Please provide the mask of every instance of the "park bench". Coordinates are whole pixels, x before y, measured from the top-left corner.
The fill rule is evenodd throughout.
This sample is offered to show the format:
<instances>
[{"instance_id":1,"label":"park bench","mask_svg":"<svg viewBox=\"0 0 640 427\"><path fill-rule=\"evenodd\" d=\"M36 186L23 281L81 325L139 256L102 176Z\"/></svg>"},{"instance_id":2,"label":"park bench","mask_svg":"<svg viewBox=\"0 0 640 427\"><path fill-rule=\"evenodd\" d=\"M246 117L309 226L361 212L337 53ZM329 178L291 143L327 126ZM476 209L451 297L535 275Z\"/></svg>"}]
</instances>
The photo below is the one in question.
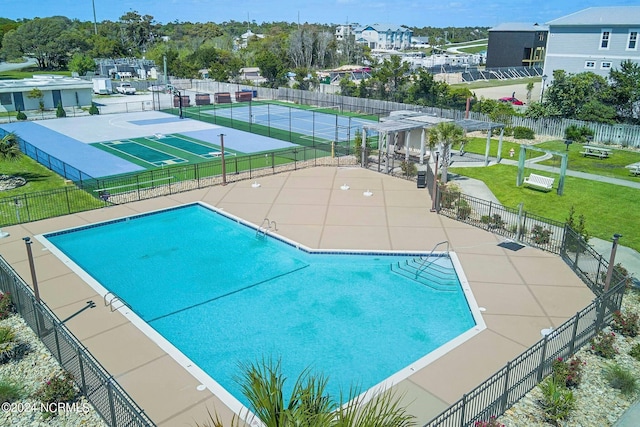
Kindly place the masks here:
<instances>
[{"instance_id":1,"label":"park bench","mask_svg":"<svg viewBox=\"0 0 640 427\"><path fill-rule=\"evenodd\" d=\"M524 184L529 186L536 187L548 190L552 189L554 181L554 178L551 178L531 173L529 176L524 179Z\"/></svg>"}]
</instances>

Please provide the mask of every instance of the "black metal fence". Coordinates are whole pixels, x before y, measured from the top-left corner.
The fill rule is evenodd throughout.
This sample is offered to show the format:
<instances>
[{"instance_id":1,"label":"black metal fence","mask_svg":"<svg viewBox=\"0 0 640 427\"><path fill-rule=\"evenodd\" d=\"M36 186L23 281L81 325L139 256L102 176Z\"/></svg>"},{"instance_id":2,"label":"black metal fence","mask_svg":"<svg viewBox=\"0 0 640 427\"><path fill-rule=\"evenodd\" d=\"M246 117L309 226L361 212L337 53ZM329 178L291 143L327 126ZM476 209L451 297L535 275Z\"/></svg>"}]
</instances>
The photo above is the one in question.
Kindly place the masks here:
<instances>
[{"instance_id":1,"label":"black metal fence","mask_svg":"<svg viewBox=\"0 0 640 427\"><path fill-rule=\"evenodd\" d=\"M464 194L457 189L438 187L438 212L443 215L475 226L523 243L554 253L559 254L565 234L565 224L551 219L542 217L516 208L505 207L499 204Z\"/></svg>"},{"instance_id":2,"label":"black metal fence","mask_svg":"<svg viewBox=\"0 0 640 427\"><path fill-rule=\"evenodd\" d=\"M11 300L17 311L58 361L63 368L73 375L76 385L108 425L116 427L121 426L156 426L151 420L89 352L85 351L82 345L49 308L42 302L37 302L32 290L0 255L0 291L11 294Z\"/></svg>"},{"instance_id":3,"label":"black metal fence","mask_svg":"<svg viewBox=\"0 0 640 427\"><path fill-rule=\"evenodd\" d=\"M355 158L346 155L351 148L343 146L338 147L327 144L316 144L316 147L299 147L271 152L240 156L224 156L224 175L222 159L218 158L208 162L182 166L178 165L136 173L126 174L100 179L83 180L60 189L0 198L0 227L28 222L90 210L113 204L120 204L173 194L220 184L224 181L228 183L314 166L343 166L355 164Z\"/></svg>"},{"instance_id":4,"label":"black metal fence","mask_svg":"<svg viewBox=\"0 0 640 427\"><path fill-rule=\"evenodd\" d=\"M610 321L613 312L620 307L625 288L624 278L609 291L601 295L589 305L531 347L473 390L468 393L442 413L425 425L425 427L449 426L454 427L472 427L479 421L485 421L493 416L498 417L535 387L545 376L551 374L553 361L559 357L566 358L585 345Z\"/></svg>"},{"instance_id":5,"label":"black metal fence","mask_svg":"<svg viewBox=\"0 0 640 427\"><path fill-rule=\"evenodd\" d=\"M619 270L612 269L611 289L605 292L605 280L609 265L608 261L590 247L584 239L567 225L541 217L528 214L520 209L506 208L492 202L472 197L456 191L436 187L436 208L440 213L450 217L560 255L566 262L597 296L593 302L512 361L428 423L424 427L473 427L477 421L485 421L493 416L498 417L535 387L542 379L552 371L552 362L559 357L566 358L588 343L597 333L611 321L613 313L621 307L627 279Z\"/></svg>"}]
</instances>

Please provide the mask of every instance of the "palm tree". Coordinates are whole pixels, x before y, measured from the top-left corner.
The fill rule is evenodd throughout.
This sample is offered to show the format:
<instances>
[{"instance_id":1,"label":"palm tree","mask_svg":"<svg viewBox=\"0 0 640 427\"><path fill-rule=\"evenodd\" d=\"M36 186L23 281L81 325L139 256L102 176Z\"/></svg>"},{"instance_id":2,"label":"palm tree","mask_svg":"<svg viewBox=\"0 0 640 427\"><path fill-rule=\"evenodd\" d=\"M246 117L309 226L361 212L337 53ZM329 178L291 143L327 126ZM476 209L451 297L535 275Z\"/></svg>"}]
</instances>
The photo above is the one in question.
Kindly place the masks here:
<instances>
[{"instance_id":1,"label":"palm tree","mask_svg":"<svg viewBox=\"0 0 640 427\"><path fill-rule=\"evenodd\" d=\"M238 380L244 395L249 400L249 406L255 416L267 427L409 427L415 424L413 417L406 413L406 409L399 404L399 398L392 391L388 390L373 394L360 395L357 388L352 387L348 394L347 403L336 401L326 392L328 378L320 374L314 374L308 369L304 370L295 381L289 400L284 399L284 387L286 378L282 372L280 361L264 360L261 362L240 366L244 373L243 377ZM209 414L211 420L201 426L222 427L223 423L217 415ZM235 416L231 426L238 426L243 423Z\"/></svg>"},{"instance_id":2,"label":"palm tree","mask_svg":"<svg viewBox=\"0 0 640 427\"><path fill-rule=\"evenodd\" d=\"M429 129L428 137L430 149L433 150L438 143L440 146L440 150L442 163L441 180L443 184L447 183L448 172L447 171L450 161L450 150L452 145L463 144L465 140L464 134L464 130L453 122L441 122Z\"/></svg>"},{"instance_id":3,"label":"palm tree","mask_svg":"<svg viewBox=\"0 0 640 427\"><path fill-rule=\"evenodd\" d=\"M10 161L17 160L22 154L19 147L18 140L17 136L13 133L7 133L0 141L0 159L5 159Z\"/></svg>"}]
</instances>

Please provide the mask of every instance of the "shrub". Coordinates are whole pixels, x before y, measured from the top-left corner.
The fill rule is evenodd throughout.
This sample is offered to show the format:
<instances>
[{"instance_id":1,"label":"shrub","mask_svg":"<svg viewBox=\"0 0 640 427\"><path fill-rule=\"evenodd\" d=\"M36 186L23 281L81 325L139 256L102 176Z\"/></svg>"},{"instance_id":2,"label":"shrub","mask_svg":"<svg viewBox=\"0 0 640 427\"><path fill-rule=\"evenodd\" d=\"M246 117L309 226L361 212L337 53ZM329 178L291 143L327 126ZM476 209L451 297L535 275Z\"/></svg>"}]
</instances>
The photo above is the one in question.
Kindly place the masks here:
<instances>
[{"instance_id":1,"label":"shrub","mask_svg":"<svg viewBox=\"0 0 640 427\"><path fill-rule=\"evenodd\" d=\"M551 375L538 385L541 391L543 396L540 402L543 411L547 419L557 426L559 422L567 418L575 406L575 398L572 391L564 386L564 384L556 382Z\"/></svg>"},{"instance_id":2,"label":"shrub","mask_svg":"<svg viewBox=\"0 0 640 427\"><path fill-rule=\"evenodd\" d=\"M15 333L12 328L8 327L0 327L0 363L4 363L13 358L16 352L18 344L15 338Z\"/></svg>"},{"instance_id":3,"label":"shrub","mask_svg":"<svg viewBox=\"0 0 640 427\"><path fill-rule=\"evenodd\" d=\"M61 118L66 117L66 113L62 105L61 101L57 104L56 115L57 118Z\"/></svg>"},{"instance_id":4,"label":"shrub","mask_svg":"<svg viewBox=\"0 0 640 427\"><path fill-rule=\"evenodd\" d=\"M614 346L616 338L614 332L608 333L601 331L591 340L591 348L592 352L604 358L610 359L614 357L618 352L615 346Z\"/></svg>"},{"instance_id":5,"label":"shrub","mask_svg":"<svg viewBox=\"0 0 640 427\"><path fill-rule=\"evenodd\" d=\"M403 173L406 177L412 177L416 175L417 175L417 166L412 162L410 162L402 161L401 165L401 169Z\"/></svg>"},{"instance_id":6,"label":"shrub","mask_svg":"<svg viewBox=\"0 0 640 427\"><path fill-rule=\"evenodd\" d=\"M613 317L612 328L616 331L627 337L635 337L638 335L639 327L638 323L639 317L636 313L623 314L619 309L613 313Z\"/></svg>"},{"instance_id":7,"label":"shrub","mask_svg":"<svg viewBox=\"0 0 640 427\"><path fill-rule=\"evenodd\" d=\"M495 416L491 416L489 420L487 421L477 421L474 425L474 427L505 427L505 425L501 423L498 422Z\"/></svg>"},{"instance_id":8,"label":"shrub","mask_svg":"<svg viewBox=\"0 0 640 427\"><path fill-rule=\"evenodd\" d=\"M11 402L21 399L25 395L24 390L24 386L12 379L0 378L0 403Z\"/></svg>"},{"instance_id":9,"label":"shrub","mask_svg":"<svg viewBox=\"0 0 640 427\"><path fill-rule=\"evenodd\" d=\"M623 280L627 289L631 288L633 284L633 280L632 276L625 267L623 267L621 263L616 263L613 268L614 273L614 277L623 278ZM603 271L600 276L602 282L604 283L606 280L607 271ZM612 278L611 286L617 285L620 281L616 283L614 278Z\"/></svg>"},{"instance_id":10,"label":"shrub","mask_svg":"<svg viewBox=\"0 0 640 427\"><path fill-rule=\"evenodd\" d=\"M25 113L19 110L18 110L16 115L16 119L20 121L28 120L27 119L27 117Z\"/></svg>"},{"instance_id":11,"label":"shrub","mask_svg":"<svg viewBox=\"0 0 640 427\"><path fill-rule=\"evenodd\" d=\"M552 376L558 383L563 384L568 388L573 388L579 385L582 377L582 369L584 364L580 358L577 357L569 361L564 360L560 358L555 359L552 364Z\"/></svg>"},{"instance_id":12,"label":"shrub","mask_svg":"<svg viewBox=\"0 0 640 427\"><path fill-rule=\"evenodd\" d=\"M452 208L459 198L461 193L461 189L458 185L451 183L447 184L440 184L439 189L441 193L440 201L441 207L449 209Z\"/></svg>"},{"instance_id":13,"label":"shrub","mask_svg":"<svg viewBox=\"0 0 640 427\"><path fill-rule=\"evenodd\" d=\"M631 349L629 352L629 355L639 361L640 361L640 344L635 344Z\"/></svg>"},{"instance_id":14,"label":"shrub","mask_svg":"<svg viewBox=\"0 0 640 427\"><path fill-rule=\"evenodd\" d=\"M99 115L100 112L95 103L92 102L92 103L88 111L90 115Z\"/></svg>"},{"instance_id":15,"label":"shrub","mask_svg":"<svg viewBox=\"0 0 640 427\"><path fill-rule=\"evenodd\" d=\"M65 371L65 372L56 374L49 379L46 383L42 385L35 395L41 402L46 404L57 403L73 402L77 396L77 392L74 386L73 378L71 374Z\"/></svg>"},{"instance_id":16,"label":"shrub","mask_svg":"<svg viewBox=\"0 0 640 427\"><path fill-rule=\"evenodd\" d=\"M521 126L516 126L513 130L513 137L516 139L524 139L531 140L535 138L535 132L531 129L527 127Z\"/></svg>"},{"instance_id":17,"label":"shrub","mask_svg":"<svg viewBox=\"0 0 640 427\"><path fill-rule=\"evenodd\" d=\"M464 220L468 219L471 213L471 207L466 200L462 199L461 198L458 204L458 208L457 215L458 219Z\"/></svg>"},{"instance_id":18,"label":"shrub","mask_svg":"<svg viewBox=\"0 0 640 427\"><path fill-rule=\"evenodd\" d=\"M638 389L638 383L632 372L624 368L617 364L611 364L605 368L604 375L610 386L621 391L626 396L632 396Z\"/></svg>"},{"instance_id":19,"label":"shrub","mask_svg":"<svg viewBox=\"0 0 640 427\"><path fill-rule=\"evenodd\" d=\"M570 125L565 129L565 133L564 138L567 140L571 140L577 143L585 143L594 136L594 132L592 130L585 126Z\"/></svg>"},{"instance_id":20,"label":"shrub","mask_svg":"<svg viewBox=\"0 0 640 427\"><path fill-rule=\"evenodd\" d=\"M532 239L535 243L540 245L545 244L549 244L551 235L552 234L551 229L547 228L543 228L541 225L537 224L531 228Z\"/></svg>"},{"instance_id":21,"label":"shrub","mask_svg":"<svg viewBox=\"0 0 640 427\"><path fill-rule=\"evenodd\" d=\"M8 318L13 312L13 305L11 301L10 294L8 293L0 293L0 320Z\"/></svg>"}]
</instances>

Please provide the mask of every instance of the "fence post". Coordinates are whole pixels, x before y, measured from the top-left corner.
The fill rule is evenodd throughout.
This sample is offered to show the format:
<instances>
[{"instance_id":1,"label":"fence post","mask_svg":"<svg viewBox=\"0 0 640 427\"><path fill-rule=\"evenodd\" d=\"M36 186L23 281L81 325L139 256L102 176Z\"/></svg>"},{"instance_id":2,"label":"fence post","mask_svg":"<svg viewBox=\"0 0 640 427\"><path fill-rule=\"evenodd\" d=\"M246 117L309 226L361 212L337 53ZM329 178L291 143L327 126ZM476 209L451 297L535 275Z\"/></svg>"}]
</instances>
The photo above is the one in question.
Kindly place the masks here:
<instances>
[{"instance_id":1,"label":"fence post","mask_svg":"<svg viewBox=\"0 0 640 427\"><path fill-rule=\"evenodd\" d=\"M545 334L543 340L543 344L541 358L538 370L537 381L538 383L541 382L545 365L546 353L547 346L548 340L548 334Z\"/></svg>"},{"instance_id":2,"label":"fence post","mask_svg":"<svg viewBox=\"0 0 640 427\"><path fill-rule=\"evenodd\" d=\"M505 381L502 399L501 400L501 404L500 413L504 413L509 406L508 407L509 398L508 400L509 384L511 364L511 361L509 361L506 366Z\"/></svg>"},{"instance_id":3,"label":"fence post","mask_svg":"<svg viewBox=\"0 0 640 427\"><path fill-rule=\"evenodd\" d=\"M107 381L107 390L109 406L111 418L111 425L113 426L117 426L117 422L115 409L114 405L113 394L112 388L113 388L112 380L112 376L109 376L106 381Z\"/></svg>"},{"instance_id":4,"label":"fence post","mask_svg":"<svg viewBox=\"0 0 640 427\"><path fill-rule=\"evenodd\" d=\"M72 213L71 210L69 198L68 192L68 188L69 187L65 186L65 194L67 203L68 211L69 214Z\"/></svg>"},{"instance_id":5,"label":"fence post","mask_svg":"<svg viewBox=\"0 0 640 427\"><path fill-rule=\"evenodd\" d=\"M461 427L466 425L465 419L466 413L466 405L467 393L463 394L462 403L461 413L460 418L460 425Z\"/></svg>"},{"instance_id":6,"label":"fence post","mask_svg":"<svg viewBox=\"0 0 640 427\"><path fill-rule=\"evenodd\" d=\"M577 312L575 317L574 318L574 322L571 341L570 340L569 354L573 354L573 353L575 349L575 343L577 332L578 325L580 318L580 312Z\"/></svg>"},{"instance_id":7,"label":"fence post","mask_svg":"<svg viewBox=\"0 0 640 427\"><path fill-rule=\"evenodd\" d=\"M87 394L87 389L86 380L84 372L84 367L82 355L81 350L79 346L78 347L77 345L76 350L78 361L82 386L82 391L81 389L82 394L86 396Z\"/></svg>"}]
</instances>

